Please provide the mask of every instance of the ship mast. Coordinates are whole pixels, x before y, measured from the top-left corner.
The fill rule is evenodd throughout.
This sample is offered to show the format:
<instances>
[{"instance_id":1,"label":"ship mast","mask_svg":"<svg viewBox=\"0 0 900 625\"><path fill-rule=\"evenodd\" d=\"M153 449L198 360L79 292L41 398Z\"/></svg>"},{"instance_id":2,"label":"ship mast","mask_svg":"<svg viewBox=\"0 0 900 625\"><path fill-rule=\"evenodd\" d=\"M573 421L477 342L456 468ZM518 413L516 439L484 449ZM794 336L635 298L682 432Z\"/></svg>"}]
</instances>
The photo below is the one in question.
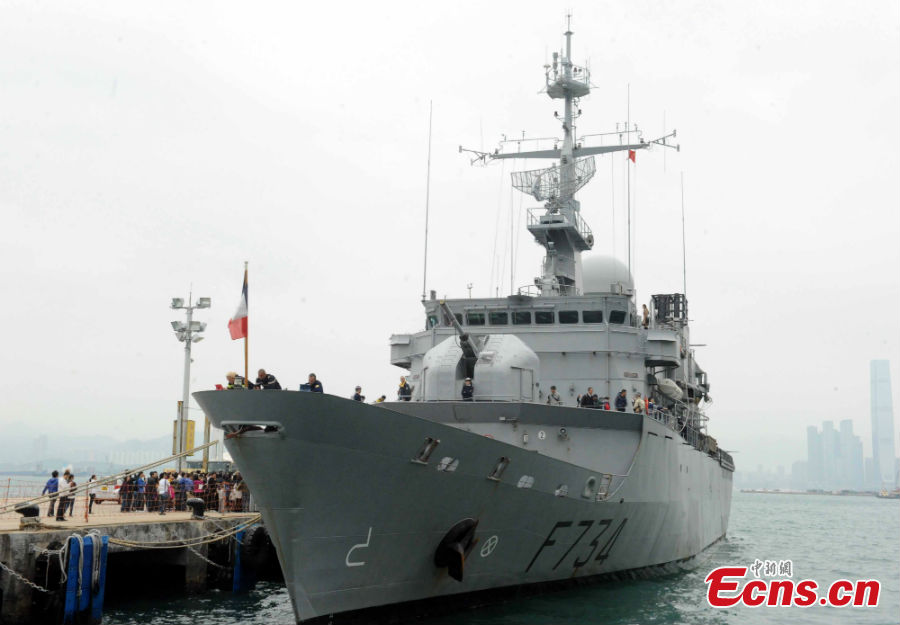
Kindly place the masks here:
<instances>
[{"instance_id":1,"label":"ship mast","mask_svg":"<svg viewBox=\"0 0 900 625\"><path fill-rule=\"evenodd\" d=\"M564 53L554 52L552 64L545 65L545 91L550 98L563 100L562 133L561 147L557 139L552 149L525 151L502 151L513 143L520 149L523 140L506 140L492 153L459 148L460 152L474 154L473 163L512 158L557 158L559 163L547 168L512 173L512 184L517 189L544 203L543 207L528 209L527 228L546 251L541 276L534 281L541 296L577 295L581 293L581 252L593 249L594 238L590 228L580 215L580 204L574 197L576 192L588 183L595 173L594 155L620 151L645 149L653 145L678 148L665 142L676 132L646 143L637 132L638 144L583 146L581 140L576 141L573 120L582 113L577 107L580 98L590 93L590 70L572 63L572 32L569 27L564 34L566 39Z\"/></svg>"}]
</instances>

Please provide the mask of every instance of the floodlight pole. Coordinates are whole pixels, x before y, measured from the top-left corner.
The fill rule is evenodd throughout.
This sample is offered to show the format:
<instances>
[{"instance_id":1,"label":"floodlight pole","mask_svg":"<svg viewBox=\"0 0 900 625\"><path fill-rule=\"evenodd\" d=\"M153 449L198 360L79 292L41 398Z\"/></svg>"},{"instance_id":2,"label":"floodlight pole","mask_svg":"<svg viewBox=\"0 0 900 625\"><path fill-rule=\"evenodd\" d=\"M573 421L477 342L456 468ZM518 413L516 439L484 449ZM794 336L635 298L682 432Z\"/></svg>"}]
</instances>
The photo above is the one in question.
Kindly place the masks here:
<instances>
[{"instance_id":1,"label":"floodlight pole","mask_svg":"<svg viewBox=\"0 0 900 625\"><path fill-rule=\"evenodd\" d=\"M190 375L191 355L192 333L191 328L193 307L190 302L191 297L189 294L189 300L186 313L185 350L183 387L183 399L178 421L178 435L177 439L178 445L177 453L181 453L186 450L186 428L190 395ZM179 456L177 464L177 469L179 473L183 470L184 456Z\"/></svg>"},{"instance_id":2,"label":"floodlight pole","mask_svg":"<svg viewBox=\"0 0 900 625\"><path fill-rule=\"evenodd\" d=\"M177 419L175 441L176 453L186 452L186 439L190 394L191 344L204 338L199 334L204 331L206 323L199 323L195 330L193 323L193 310L197 308L210 308L210 298L200 297L196 306L192 300L191 293L186 306L181 298L173 298L171 309L184 309L186 313L186 324L183 325L179 322L173 320L172 325L178 339L185 343L185 351L183 389L183 398ZM185 459L180 456L177 463L177 469L180 473L184 468Z\"/></svg>"}]
</instances>

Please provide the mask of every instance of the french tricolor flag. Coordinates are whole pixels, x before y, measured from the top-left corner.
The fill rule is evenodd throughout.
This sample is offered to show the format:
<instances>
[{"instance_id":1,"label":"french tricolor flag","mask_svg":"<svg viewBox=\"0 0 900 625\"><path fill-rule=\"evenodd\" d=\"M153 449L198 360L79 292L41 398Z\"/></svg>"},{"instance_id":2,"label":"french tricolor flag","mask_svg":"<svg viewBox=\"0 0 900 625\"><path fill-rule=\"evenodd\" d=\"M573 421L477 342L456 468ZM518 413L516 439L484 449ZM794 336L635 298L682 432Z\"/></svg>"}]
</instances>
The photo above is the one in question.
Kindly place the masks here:
<instances>
[{"instance_id":1,"label":"french tricolor flag","mask_svg":"<svg viewBox=\"0 0 900 625\"><path fill-rule=\"evenodd\" d=\"M232 341L242 338L246 338L248 334L248 277L247 270L245 267L245 272L241 298L238 306L228 325Z\"/></svg>"}]
</instances>

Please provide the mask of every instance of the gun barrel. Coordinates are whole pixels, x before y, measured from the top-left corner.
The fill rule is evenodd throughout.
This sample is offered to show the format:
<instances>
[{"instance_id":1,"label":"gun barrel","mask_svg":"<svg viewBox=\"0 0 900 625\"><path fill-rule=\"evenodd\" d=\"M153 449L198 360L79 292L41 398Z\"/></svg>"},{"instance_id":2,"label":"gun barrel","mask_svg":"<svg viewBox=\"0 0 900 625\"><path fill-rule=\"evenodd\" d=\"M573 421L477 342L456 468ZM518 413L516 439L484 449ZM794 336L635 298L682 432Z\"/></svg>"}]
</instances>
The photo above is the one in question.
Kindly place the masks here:
<instances>
[{"instance_id":1,"label":"gun barrel","mask_svg":"<svg viewBox=\"0 0 900 625\"><path fill-rule=\"evenodd\" d=\"M450 308L446 301L441 300L439 305L459 336L461 345L467 356L478 358L481 351L474 340L464 330Z\"/></svg>"}]
</instances>

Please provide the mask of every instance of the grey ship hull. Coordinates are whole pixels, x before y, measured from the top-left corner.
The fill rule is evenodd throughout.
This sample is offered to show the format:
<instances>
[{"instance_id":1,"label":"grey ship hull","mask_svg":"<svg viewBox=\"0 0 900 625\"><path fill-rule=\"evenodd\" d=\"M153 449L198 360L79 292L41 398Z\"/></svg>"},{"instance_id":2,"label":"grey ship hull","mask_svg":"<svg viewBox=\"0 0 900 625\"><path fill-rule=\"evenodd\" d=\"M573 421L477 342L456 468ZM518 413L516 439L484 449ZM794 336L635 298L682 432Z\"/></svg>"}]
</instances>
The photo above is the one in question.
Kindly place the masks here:
<instances>
[{"instance_id":1,"label":"grey ship hull","mask_svg":"<svg viewBox=\"0 0 900 625\"><path fill-rule=\"evenodd\" d=\"M230 431L242 426L270 426L267 431L256 428L225 441L248 484L274 542L298 621L437 597L573 579L664 564L690 558L726 534L730 510L733 474L715 458L694 448L664 424L641 415L527 404L479 403L393 403L371 406L328 395L294 392L205 392L194 395L214 425ZM477 519L476 544L466 559L462 583L434 564L435 548L453 525L466 517ZM425 465L413 461L427 436L441 441ZM510 462L498 480L488 478L502 456Z\"/></svg>"}]
</instances>

